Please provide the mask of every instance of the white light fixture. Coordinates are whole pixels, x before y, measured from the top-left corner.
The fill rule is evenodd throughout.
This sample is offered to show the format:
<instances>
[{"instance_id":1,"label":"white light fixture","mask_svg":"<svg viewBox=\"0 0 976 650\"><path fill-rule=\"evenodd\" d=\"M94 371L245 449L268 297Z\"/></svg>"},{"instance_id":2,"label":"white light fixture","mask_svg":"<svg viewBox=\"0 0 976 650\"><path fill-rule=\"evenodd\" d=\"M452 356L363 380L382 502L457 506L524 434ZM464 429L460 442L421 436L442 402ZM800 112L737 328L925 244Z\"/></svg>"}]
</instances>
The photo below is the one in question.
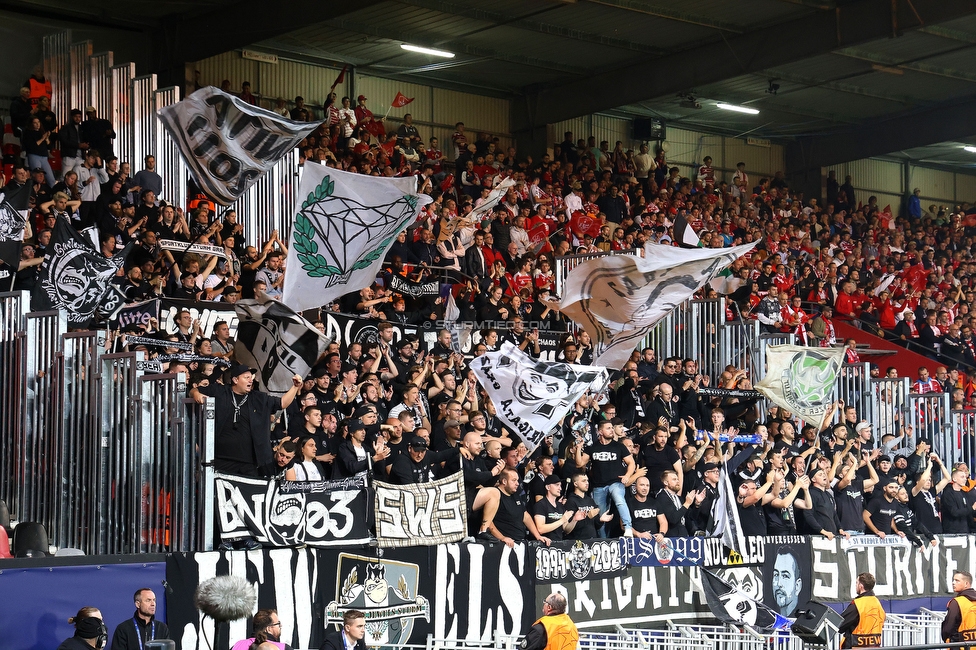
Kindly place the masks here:
<instances>
[{"instance_id":1,"label":"white light fixture","mask_svg":"<svg viewBox=\"0 0 976 650\"><path fill-rule=\"evenodd\" d=\"M742 106L729 104L725 103L717 103L716 105L719 109L753 115L757 115L760 111L756 109Z\"/></svg>"},{"instance_id":2,"label":"white light fixture","mask_svg":"<svg viewBox=\"0 0 976 650\"><path fill-rule=\"evenodd\" d=\"M964 150L971 153L976 153L976 146L964 146L963 149Z\"/></svg>"},{"instance_id":3,"label":"white light fixture","mask_svg":"<svg viewBox=\"0 0 976 650\"><path fill-rule=\"evenodd\" d=\"M403 43L400 47L404 50L417 53L448 58L455 58L455 53L442 50L427 48Z\"/></svg>"}]
</instances>

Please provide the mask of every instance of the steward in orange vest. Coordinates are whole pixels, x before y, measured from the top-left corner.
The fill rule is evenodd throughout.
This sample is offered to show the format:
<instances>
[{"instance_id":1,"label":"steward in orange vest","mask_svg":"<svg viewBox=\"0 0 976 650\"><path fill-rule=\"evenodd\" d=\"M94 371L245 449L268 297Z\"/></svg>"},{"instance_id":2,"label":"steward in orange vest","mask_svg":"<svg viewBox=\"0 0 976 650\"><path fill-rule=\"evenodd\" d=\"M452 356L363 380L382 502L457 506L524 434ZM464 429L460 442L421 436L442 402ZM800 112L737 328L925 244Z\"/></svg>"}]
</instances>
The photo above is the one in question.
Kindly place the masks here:
<instances>
[{"instance_id":1,"label":"steward in orange vest","mask_svg":"<svg viewBox=\"0 0 976 650\"><path fill-rule=\"evenodd\" d=\"M528 633L521 643L522 650L577 650L579 634L575 625L566 613L567 602L564 596L558 593L553 593L546 598L542 606L543 615L530 629Z\"/></svg>"},{"instance_id":2,"label":"steward in orange vest","mask_svg":"<svg viewBox=\"0 0 976 650\"><path fill-rule=\"evenodd\" d=\"M956 595L947 605L947 614L942 625L942 637L948 642L955 642L976 641L976 592L972 588L972 575L964 571L958 571L953 574L952 581L953 590Z\"/></svg>"},{"instance_id":3,"label":"steward in orange vest","mask_svg":"<svg viewBox=\"0 0 976 650\"><path fill-rule=\"evenodd\" d=\"M841 648L874 648L881 647L882 637L882 632L886 614L879 600L872 592L876 582L874 576L869 573L863 573L858 575L855 588L858 595L842 614L842 622L838 630L843 636Z\"/></svg>"}]
</instances>

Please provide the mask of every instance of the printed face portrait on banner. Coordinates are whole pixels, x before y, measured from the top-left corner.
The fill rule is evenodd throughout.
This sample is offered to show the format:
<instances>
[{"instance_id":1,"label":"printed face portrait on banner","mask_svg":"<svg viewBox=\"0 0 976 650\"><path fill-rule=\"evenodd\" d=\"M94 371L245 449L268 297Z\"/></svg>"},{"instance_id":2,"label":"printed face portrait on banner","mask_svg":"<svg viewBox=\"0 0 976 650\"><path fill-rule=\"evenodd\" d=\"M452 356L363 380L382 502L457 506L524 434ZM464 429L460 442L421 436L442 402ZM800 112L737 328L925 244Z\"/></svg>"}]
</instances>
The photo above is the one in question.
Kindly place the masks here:
<instances>
[{"instance_id":1,"label":"printed face portrait on banner","mask_svg":"<svg viewBox=\"0 0 976 650\"><path fill-rule=\"evenodd\" d=\"M811 565L809 548L802 544L783 544L778 546L767 546L763 571L765 586L765 604L782 615L788 617L795 617L797 612L810 598L811 577L810 575Z\"/></svg>"}]
</instances>

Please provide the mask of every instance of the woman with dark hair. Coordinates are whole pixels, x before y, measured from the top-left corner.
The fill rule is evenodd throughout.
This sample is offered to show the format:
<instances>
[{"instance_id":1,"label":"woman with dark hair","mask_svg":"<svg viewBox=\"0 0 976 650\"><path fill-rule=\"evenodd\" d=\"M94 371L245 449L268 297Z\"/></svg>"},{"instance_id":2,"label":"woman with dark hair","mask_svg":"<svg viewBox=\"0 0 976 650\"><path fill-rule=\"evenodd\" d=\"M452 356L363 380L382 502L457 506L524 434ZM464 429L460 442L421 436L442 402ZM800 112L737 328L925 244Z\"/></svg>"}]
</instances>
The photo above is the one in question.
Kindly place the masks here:
<instances>
[{"instance_id":1,"label":"woman with dark hair","mask_svg":"<svg viewBox=\"0 0 976 650\"><path fill-rule=\"evenodd\" d=\"M292 650L290 645L279 640L281 635L281 624L275 609L262 609L257 612L252 619L254 637L241 640L234 644L231 650L255 650L263 643L270 643L282 650Z\"/></svg>"},{"instance_id":2,"label":"woman with dark hair","mask_svg":"<svg viewBox=\"0 0 976 650\"><path fill-rule=\"evenodd\" d=\"M296 461L292 467L285 472L285 480L300 481L317 481L324 480L325 474L321 464L316 460L317 450L315 439L310 436L302 436L299 440L299 447Z\"/></svg>"},{"instance_id":3,"label":"woman with dark hair","mask_svg":"<svg viewBox=\"0 0 976 650\"><path fill-rule=\"evenodd\" d=\"M100 611L96 607L87 606L80 609L75 616L68 619L69 623L75 626L75 634L58 645L58 650L99 650L105 647L109 636Z\"/></svg>"}]
</instances>

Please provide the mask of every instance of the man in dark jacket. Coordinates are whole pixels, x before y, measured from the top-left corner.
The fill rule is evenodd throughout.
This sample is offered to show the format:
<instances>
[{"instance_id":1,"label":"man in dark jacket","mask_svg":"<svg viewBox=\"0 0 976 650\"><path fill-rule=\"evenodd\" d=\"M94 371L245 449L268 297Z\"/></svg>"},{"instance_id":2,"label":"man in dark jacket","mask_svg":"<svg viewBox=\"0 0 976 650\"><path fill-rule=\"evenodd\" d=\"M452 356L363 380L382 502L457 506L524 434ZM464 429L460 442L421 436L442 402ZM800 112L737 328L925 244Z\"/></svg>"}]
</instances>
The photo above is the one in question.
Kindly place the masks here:
<instances>
[{"instance_id":1,"label":"man in dark jacket","mask_svg":"<svg viewBox=\"0 0 976 650\"><path fill-rule=\"evenodd\" d=\"M432 473L438 469L435 465L459 455L459 447L449 447L441 451L429 451L427 442L423 437L415 436L410 442L407 449L407 453L398 455L392 464L390 475L390 482L403 485L428 482L432 480Z\"/></svg>"},{"instance_id":2,"label":"man in dark jacket","mask_svg":"<svg viewBox=\"0 0 976 650\"><path fill-rule=\"evenodd\" d=\"M149 641L169 638L169 631L166 624L155 619L156 603L156 596L150 588L142 588L134 593L134 602L136 609L133 618L122 622L115 629L111 646L111 650L142 650Z\"/></svg>"},{"instance_id":3,"label":"man in dark jacket","mask_svg":"<svg viewBox=\"0 0 976 650\"><path fill-rule=\"evenodd\" d=\"M965 470L954 469L951 474L951 484L942 492L941 499L942 525L944 534L968 534L971 528L976 504L973 499L972 492L968 492L963 489L966 484L967 478Z\"/></svg>"},{"instance_id":4,"label":"man in dark jacket","mask_svg":"<svg viewBox=\"0 0 976 650\"><path fill-rule=\"evenodd\" d=\"M366 650L365 635L366 628L365 615L362 611L351 609L345 612L343 616L343 627L340 631L328 633L320 649L321 650Z\"/></svg>"}]
</instances>

